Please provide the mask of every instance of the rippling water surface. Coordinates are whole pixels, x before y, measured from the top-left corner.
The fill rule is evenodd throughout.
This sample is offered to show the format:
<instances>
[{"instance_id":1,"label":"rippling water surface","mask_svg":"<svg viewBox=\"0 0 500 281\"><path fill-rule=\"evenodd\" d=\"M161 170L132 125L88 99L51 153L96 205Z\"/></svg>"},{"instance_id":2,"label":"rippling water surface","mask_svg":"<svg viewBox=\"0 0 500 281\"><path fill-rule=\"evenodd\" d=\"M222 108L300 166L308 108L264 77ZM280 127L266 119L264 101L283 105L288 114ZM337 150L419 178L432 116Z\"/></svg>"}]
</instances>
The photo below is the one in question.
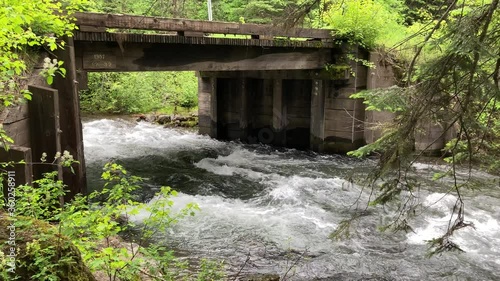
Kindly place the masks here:
<instances>
[{"instance_id":1,"label":"rippling water surface","mask_svg":"<svg viewBox=\"0 0 500 281\"><path fill-rule=\"evenodd\" d=\"M217 141L190 131L167 129L147 123L137 123L120 119L101 119L84 121L84 142L90 188L98 188L101 169L105 162L112 160L122 164L133 174L147 178L141 195L143 201L149 201L161 185L169 185L180 192L174 200L178 209L189 202L197 202L202 210L196 216L184 219L175 227L164 230L158 239L167 243L179 252L191 256L224 259L230 271L236 271L249 258L243 272L284 274L297 259L297 265L293 267L293 280L500 280L500 192L493 176L482 173L475 174L482 182L480 191L466 195L466 219L476 226L458 231L453 241L458 242L467 253L451 253L429 259L425 257L427 248L425 241L439 235L446 227L456 197L445 193L444 182L433 182L429 180L433 172L438 171L443 167L424 164L415 165L416 172L426 186L419 196L425 213L412 223L416 233L403 234L381 233L376 230L393 212L388 208L379 208L366 212L354 230L351 239L343 241L332 241L327 238L340 221L352 215L352 205L359 199L361 203L368 201L368 194L360 193L362 187L348 183L349 177L362 177L375 163L369 160L360 161L338 156L329 156L295 150Z\"/></svg>"}]
</instances>

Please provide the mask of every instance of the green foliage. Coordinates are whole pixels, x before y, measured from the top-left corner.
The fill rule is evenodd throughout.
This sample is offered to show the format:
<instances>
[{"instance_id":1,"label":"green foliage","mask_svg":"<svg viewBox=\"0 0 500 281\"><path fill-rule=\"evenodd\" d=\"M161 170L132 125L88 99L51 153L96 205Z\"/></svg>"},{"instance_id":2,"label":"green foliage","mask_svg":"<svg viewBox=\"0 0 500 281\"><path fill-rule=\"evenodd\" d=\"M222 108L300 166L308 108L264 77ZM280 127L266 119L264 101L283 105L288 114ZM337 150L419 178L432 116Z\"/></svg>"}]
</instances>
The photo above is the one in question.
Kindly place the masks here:
<instances>
[{"instance_id":1,"label":"green foliage","mask_svg":"<svg viewBox=\"0 0 500 281\"><path fill-rule=\"evenodd\" d=\"M109 280L140 280L146 276L155 280L200 280L224 280L225 276L222 263L208 260L202 260L197 275L185 274L189 264L177 260L172 251L167 250L164 245L152 243L156 234L166 230L185 216L193 216L199 208L196 204L190 203L178 211L171 211L174 204L172 198L178 194L168 187L163 187L149 204L137 202L133 194L137 190L142 179L128 174L123 167L115 163L107 163L101 177L106 183L101 191L96 191L87 196L78 195L72 202L61 205L60 197L66 192L63 183L55 179L57 172L49 173L42 179L34 181L34 186L19 186L16 191L17 215L50 222L58 221L57 227L48 226L45 232L33 235L25 250L27 255L34 258L31 262L24 265L37 280L61 281L62 268L68 268L68 264L75 263L74 256L76 248L68 253L69 249L76 246L82 257L82 262L88 266L91 271L105 273ZM25 219L19 222L18 227L29 228L33 221ZM64 153L56 156L60 163L68 162L68 154ZM139 222L134 222L133 216L145 213L149 215ZM120 235L133 233L131 241L123 241Z\"/></svg>"},{"instance_id":2,"label":"green foliage","mask_svg":"<svg viewBox=\"0 0 500 281\"><path fill-rule=\"evenodd\" d=\"M29 185L22 185L17 188L16 193L16 202L18 209L18 214L24 216L31 217L37 219L50 219L61 212L61 208L59 200L61 196L65 195L64 185L61 180L57 180L57 171L49 173L46 173L42 179L35 181L36 186L41 186L44 188L40 188Z\"/></svg>"},{"instance_id":3,"label":"green foliage","mask_svg":"<svg viewBox=\"0 0 500 281\"><path fill-rule=\"evenodd\" d=\"M189 204L179 212L173 213L171 209L173 202L170 197L175 196L176 192L167 187L163 187L154 201L149 204L136 202L132 193L136 190L141 179L127 174L126 170L121 166L114 163L107 163L102 176L106 183L103 189L90 194L88 198L78 197L68 208L68 212L63 212L59 218L63 234L74 239L75 243L81 251L84 259L93 271L103 271L113 280L129 280L133 276L139 276L143 266L148 264L152 265L157 259L174 264L175 260L170 252L162 252L145 246L158 231L163 231L181 218L187 215L194 215L194 211L198 209L197 205ZM126 243L116 242L120 233L135 230L139 230L141 234L135 244L128 247ZM137 226L130 218L141 212L146 212L150 215ZM154 271L156 267L148 269ZM90 203L85 202L92 199ZM99 201L92 201L99 198Z\"/></svg>"},{"instance_id":4,"label":"green foliage","mask_svg":"<svg viewBox=\"0 0 500 281\"><path fill-rule=\"evenodd\" d=\"M327 27L334 29L337 36L338 37L347 39L350 43L359 44L366 47L371 48L378 44L389 46L399 41L405 37L405 28L402 24L402 18L397 7L401 6L400 1L392 1L392 3L388 1L374 0L355 0L341 1L333 0L324 5L328 7L321 17L315 21L315 26L321 27L324 22Z\"/></svg>"},{"instance_id":5,"label":"green foliage","mask_svg":"<svg viewBox=\"0 0 500 281\"><path fill-rule=\"evenodd\" d=\"M27 48L38 47L44 47L52 51L64 47L64 42L57 39L67 35L71 35L76 26L71 21L71 13L87 4L86 0L51 1L47 0L35 1L2 0L0 3L0 35L0 100L5 107L21 101L29 96L25 88L25 83L27 78L27 74L30 70L28 66L30 60ZM48 77L52 77L54 73L48 73ZM60 69L61 64L58 64L56 68ZM49 83L53 78L47 78Z\"/></svg>"},{"instance_id":6,"label":"green foliage","mask_svg":"<svg viewBox=\"0 0 500 281\"><path fill-rule=\"evenodd\" d=\"M200 269L200 274L197 276L196 281L209 281L224 280L225 278L225 273L221 270L223 266L223 262L211 261L212 260L203 259L201 260Z\"/></svg>"},{"instance_id":7,"label":"green foliage","mask_svg":"<svg viewBox=\"0 0 500 281\"><path fill-rule=\"evenodd\" d=\"M374 143L365 146L350 154L356 156L363 156L376 152L380 155L379 165L368 178L368 183L376 199L370 204L375 205L397 202L398 212L392 224L396 229L406 230L411 228L408 224L415 213L415 208L418 204L418 185L411 177L412 164L419 159L420 154L415 154L413 150L415 136L422 122L431 122L437 124L444 124L445 130L451 130L456 137L450 140L443 149L443 158L450 166L446 172L433 175L435 180L448 176L456 179L458 166L465 164L471 174L473 165L485 168L494 173L500 173L499 127L500 123L499 103L500 93L499 84L500 76L500 43L498 39L500 28L500 12L498 0L484 2L467 2L455 1L443 9L439 16L433 15L430 19L439 18L433 22L422 23L418 36L422 41L414 47L413 58L401 64L405 67L404 75L400 82L400 87L361 93L354 96L365 98L370 110L389 110L397 114L393 123L386 126L384 135ZM460 247L449 239L456 230L472 225L465 221L464 203L462 197L462 189L478 187L469 179L464 183L454 180L448 190L458 198L450 215L450 223L446 232L442 236L429 241L431 255L451 250L461 251Z\"/></svg>"},{"instance_id":8,"label":"green foliage","mask_svg":"<svg viewBox=\"0 0 500 281\"><path fill-rule=\"evenodd\" d=\"M44 60L43 69L40 73L40 75L44 76L46 79L47 84L51 85L53 83L53 79L56 75L57 74L62 75L60 76L65 77L66 73L65 69L61 67L63 63L63 62L56 59L45 58Z\"/></svg>"},{"instance_id":9,"label":"green foliage","mask_svg":"<svg viewBox=\"0 0 500 281\"><path fill-rule=\"evenodd\" d=\"M408 89L404 89L400 87L396 86L392 86L387 88L377 89L369 91L362 91L352 95L349 97L356 99L363 99L363 103L367 104L366 110L376 111L401 112L408 109L408 100L409 96L408 93Z\"/></svg>"},{"instance_id":10,"label":"green foliage","mask_svg":"<svg viewBox=\"0 0 500 281\"><path fill-rule=\"evenodd\" d=\"M81 107L83 111L95 113L134 113L155 111L170 105L177 107L191 108L197 106L197 79L193 72L152 72L148 73L89 73L89 89L80 93Z\"/></svg>"}]
</instances>

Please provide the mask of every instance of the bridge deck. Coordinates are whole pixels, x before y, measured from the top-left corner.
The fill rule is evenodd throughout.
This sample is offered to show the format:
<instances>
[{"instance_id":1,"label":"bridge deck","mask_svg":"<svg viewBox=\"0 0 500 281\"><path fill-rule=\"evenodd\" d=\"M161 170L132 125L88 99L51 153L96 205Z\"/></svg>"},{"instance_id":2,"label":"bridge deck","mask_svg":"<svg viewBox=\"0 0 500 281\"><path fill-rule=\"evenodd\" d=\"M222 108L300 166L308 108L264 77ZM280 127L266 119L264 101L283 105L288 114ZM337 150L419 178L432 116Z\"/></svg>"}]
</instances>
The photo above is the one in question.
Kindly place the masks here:
<instances>
[{"instance_id":1,"label":"bridge deck","mask_svg":"<svg viewBox=\"0 0 500 281\"><path fill-rule=\"evenodd\" d=\"M235 23L190 20L184 19L174 19L140 16L89 13L76 13L77 24L81 30L75 33L75 39L81 41L120 42L155 43L200 44L246 46L279 47L318 48L332 48L333 35L332 30L299 28L284 28L279 26ZM173 34L152 34L122 33L123 29L128 30L145 30L161 32L173 32ZM228 34L251 38L219 38ZM109 29L120 29L119 33L108 33Z\"/></svg>"},{"instance_id":2,"label":"bridge deck","mask_svg":"<svg viewBox=\"0 0 500 281\"><path fill-rule=\"evenodd\" d=\"M180 44L201 45L217 45L240 46L280 47L305 48L334 48L334 42L310 41L304 41L281 39L268 40L264 39L246 39L224 38L219 38L203 36L182 36L158 34L144 34L122 33L96 32L82 32L78 31L74 33L74 40L79 41L104 42L121 42L144 43Z\"/></svg>"}]
</instances>

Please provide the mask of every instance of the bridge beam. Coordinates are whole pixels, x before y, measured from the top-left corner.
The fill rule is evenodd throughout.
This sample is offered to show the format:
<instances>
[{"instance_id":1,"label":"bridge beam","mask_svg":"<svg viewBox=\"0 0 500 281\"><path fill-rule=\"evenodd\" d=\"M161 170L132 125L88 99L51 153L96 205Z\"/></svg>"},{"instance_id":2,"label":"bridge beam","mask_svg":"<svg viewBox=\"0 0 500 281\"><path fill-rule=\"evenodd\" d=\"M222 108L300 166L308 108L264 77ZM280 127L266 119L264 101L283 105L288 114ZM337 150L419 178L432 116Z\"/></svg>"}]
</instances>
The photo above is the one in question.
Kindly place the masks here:
<instances>
[{"instance_id":1,"label":"bridge beam","mask_svg":"<svg viewBox=\"0 0 500 281\"><path fill-rule=\"evenodd\" d=\"M201 71L238 71L261 70L281 70L322 69L326 64L331 62L331 49L299 48L290 48L282 47L264 48L255 46L199 45L149 43L137 43L125 42L121 44L117 42L90 42L76 41L77 51L76 58L79 70L88 71L184 71L188 70Z\"/></svg>"}]
</instances>

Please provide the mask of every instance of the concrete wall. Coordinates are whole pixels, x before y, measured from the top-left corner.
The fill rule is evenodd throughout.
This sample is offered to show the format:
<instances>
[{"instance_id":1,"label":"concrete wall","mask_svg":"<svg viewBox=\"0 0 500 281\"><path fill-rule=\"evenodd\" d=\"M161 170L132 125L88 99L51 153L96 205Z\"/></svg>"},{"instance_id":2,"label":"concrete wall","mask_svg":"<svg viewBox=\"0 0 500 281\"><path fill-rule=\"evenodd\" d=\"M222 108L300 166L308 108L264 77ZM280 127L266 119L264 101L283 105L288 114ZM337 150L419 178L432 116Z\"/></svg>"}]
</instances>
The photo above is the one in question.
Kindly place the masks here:
<instances>
[{"instance_id":1,"label":"concrete wall","mask_svg":"<svg viewBox=\"0 0 500 281\"><path fill-rule=\"evenodd\" d=\"M347 79L328 80L322 79L312 79L290 71L282 77L273 72L269 79L255 77L266 77L265 70L260 74L240 72L234 78L224 73L201 72L199 88L199 119L200 133L224 140L239 140L250 143L262 143L329 153L345 153L364 144L363 121L365 117L363 101L348 98L352 94L367 87L367 68L357 61L351 65L353 72ZM361 58L367 58L367 54L356 48L355 55Z\"/></svg>"},{"instance_id":2,"label":"concrete wall","mask_svg":"<svg viewBox=\"0 0 500 281\"><path fill-rule=\"evenodd\" d=\"M324 147L323 151L329 153L344 153L360 147L364 144L364 126L363 121L365 117L365 107L361 100L357 99L351 99L350 95L367 88L367 67L360 62L351 61L351 74L347 83L338 83L338 81L324 81L325 98L324 135ZM362 59L368 59L368 53L359 48L351 48L346 51L355 57Z\"/></svg>"},{"instance_id":3,"label":"concrete wall","mask_svg":"<svg viewBox=\"0 0 500 281\"><path fill-rule=\"evenodd\" d=\"M370 68L367 77L367 89L387 88L396 84L396 81L392 66L388 65L381 54L376 52L370 52L370 61L374 64L375 68ZM395 116L393 112L379 111L366 111L365 118L365 125L364 136L366 143L372 143L381 137L384 124L392 121Z\"/></svg>"},{"instance_id":4,"label":"concrete wall","mask_svg":"<svg viewBox=\"0 0 500 281\"><path fill-rule=\"evenodd\" d=\"M24 147L31 147L30 123L28 107L28 103L24 103L16 106L7 108L3 110L0 114L0 122L3 126L3 128L6 132L14 141L14 145ZM41 86L47 86L46 82L42 77L38 75L40 70L36 69L33 73L27 84Z\"/></svg>"}]
</instances>

